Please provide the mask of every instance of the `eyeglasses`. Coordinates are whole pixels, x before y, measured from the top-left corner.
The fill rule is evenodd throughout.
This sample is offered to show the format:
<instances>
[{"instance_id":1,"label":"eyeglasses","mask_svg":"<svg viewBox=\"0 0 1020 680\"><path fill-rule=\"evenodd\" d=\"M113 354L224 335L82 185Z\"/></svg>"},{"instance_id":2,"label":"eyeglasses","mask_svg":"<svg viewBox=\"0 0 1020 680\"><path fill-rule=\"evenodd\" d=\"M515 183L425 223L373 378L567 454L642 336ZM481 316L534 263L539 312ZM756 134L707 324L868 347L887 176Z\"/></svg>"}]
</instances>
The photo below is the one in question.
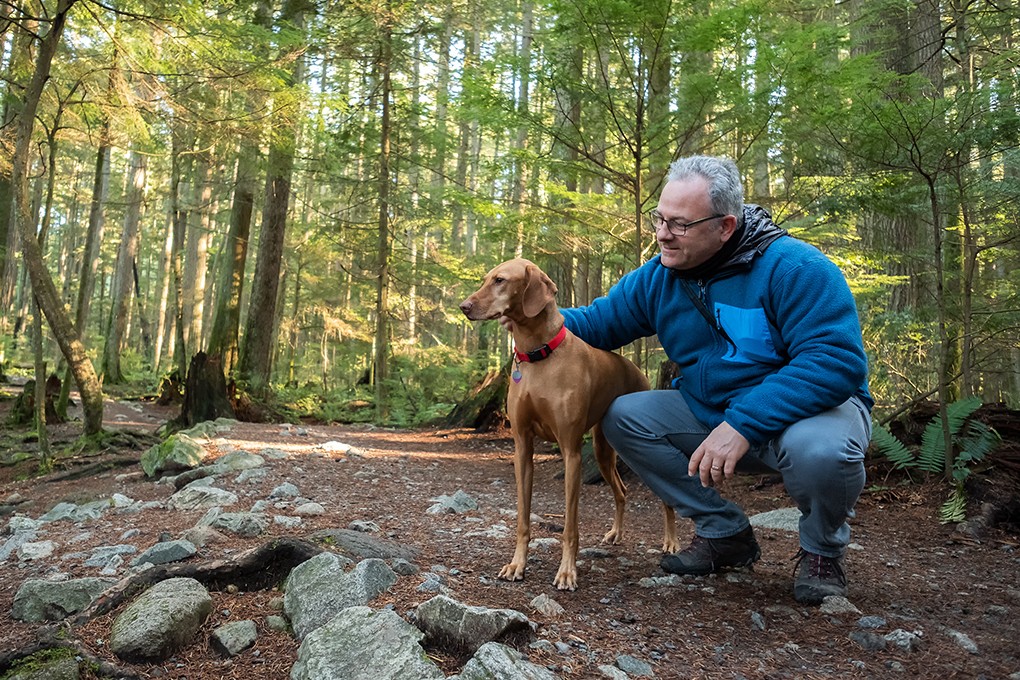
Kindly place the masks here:
<instances>
[{"instance_id":1,"label":"eyeglasses","mask_svg":"<svg viewBox=\"0 0 1020 680\"><path fill-rule=\"evenodd\" d=\"M690 228L698 224L725 216L724 214L715 214L711 216L688 222L682 222L676 219L667 219L658 211L653 209L646 214L653 228L657 230L661 227L665 225L668 231L675 236L684 236Z\"/></svg>"}]
</instances>

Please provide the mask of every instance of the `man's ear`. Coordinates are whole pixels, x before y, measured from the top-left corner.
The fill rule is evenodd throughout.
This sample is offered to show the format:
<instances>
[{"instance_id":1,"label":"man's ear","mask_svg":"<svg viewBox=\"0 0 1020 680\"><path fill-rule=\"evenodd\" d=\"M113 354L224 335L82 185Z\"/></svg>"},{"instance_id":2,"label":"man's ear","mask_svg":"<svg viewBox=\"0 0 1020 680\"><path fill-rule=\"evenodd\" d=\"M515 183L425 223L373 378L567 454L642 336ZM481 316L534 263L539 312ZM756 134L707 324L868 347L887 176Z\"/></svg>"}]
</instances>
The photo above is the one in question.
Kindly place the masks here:
<instances>
[{"instance_id":1,"label":"man's ear","mask_svg":"<svg viewBox=\"0 0 1020 680\"><path fill-rule=\"evenodd\" d=\"M551 279L539 268L533 264L526 267L525 289L523 295L522 307L525 316L530 318L538 315L547 304L555 299L557 288Z\"/></svg>"},{"instance_id":2,"label":"man's ear","mask_svg":"<svg viewBox=\"0 0 1020 680\"><path fill-rule=\"evenodd\" d=\"M728 241L736 231L738 224L738 220L736 216L727 214L721 219L721 234L723 242Z\"/></svg>"}]
</instances>

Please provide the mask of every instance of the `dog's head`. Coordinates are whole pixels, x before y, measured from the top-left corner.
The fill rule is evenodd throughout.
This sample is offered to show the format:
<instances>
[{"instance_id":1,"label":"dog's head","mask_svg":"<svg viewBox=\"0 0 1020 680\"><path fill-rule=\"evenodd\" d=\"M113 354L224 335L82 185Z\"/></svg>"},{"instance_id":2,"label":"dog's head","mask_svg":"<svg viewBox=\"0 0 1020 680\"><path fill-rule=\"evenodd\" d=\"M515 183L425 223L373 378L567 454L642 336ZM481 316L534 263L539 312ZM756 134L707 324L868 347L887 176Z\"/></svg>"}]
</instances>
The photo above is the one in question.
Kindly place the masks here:
<instances>
[{"instance_id":1,"label":"dog's head","mask_svg":"<svg viewBox=\"0 0 1020 680\"><path fill-rule=\"evenodd\" d=\"M502 263L488 272L480 288L460 304L460 308L469 319L476 320L496 319L504 315L512 319L518 320L537 316L549 303L554 301L557 289L554 283L538 266L526 259L519 258Z\"/></svg>"}]
</instances>

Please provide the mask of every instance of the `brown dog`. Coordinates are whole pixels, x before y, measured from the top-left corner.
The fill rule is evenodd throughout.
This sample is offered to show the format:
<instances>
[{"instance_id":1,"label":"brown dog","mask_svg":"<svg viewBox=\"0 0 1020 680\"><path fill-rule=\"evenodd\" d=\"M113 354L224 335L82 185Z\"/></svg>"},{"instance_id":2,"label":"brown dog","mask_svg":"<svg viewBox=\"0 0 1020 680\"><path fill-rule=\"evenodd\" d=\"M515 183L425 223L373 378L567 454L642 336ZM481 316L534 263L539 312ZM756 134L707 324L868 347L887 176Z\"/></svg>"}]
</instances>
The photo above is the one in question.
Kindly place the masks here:
<instances>
[{"instance_id":1,"label":"brown dog","mask_svg":"<svg viewBox=\"0 0 1020 680\"><path fill-rule=\"evenodd\" d=\"M507 407L515 444L514 466L517 489L517 519L516 548L512 561L503 567L498 577L512 581L523 580L529 548L533 466L534 436L558 443L564 460L566 503L561 562L553 583L560 590L575 590L577 582L578 506L581 477L581 453L583 434L592 429L595 454L601 474L613 491L615 503L614 523L602 542L618 543L622 536L626 491L616 467L616 454L602 433L600 422L613 399L623 394L650 389L647 379L633 363L617 354L593 348L564 328L564 320L555 302L556 285L538 266L522 258L499 264L487 274L481 288L459 305L464 314L471 320L497 319L504 316L511 320L517 360L508 392ZM663 545L665 553L678 550L673 509L665 505L666 524Z\"/></svg>"}]
</instances>

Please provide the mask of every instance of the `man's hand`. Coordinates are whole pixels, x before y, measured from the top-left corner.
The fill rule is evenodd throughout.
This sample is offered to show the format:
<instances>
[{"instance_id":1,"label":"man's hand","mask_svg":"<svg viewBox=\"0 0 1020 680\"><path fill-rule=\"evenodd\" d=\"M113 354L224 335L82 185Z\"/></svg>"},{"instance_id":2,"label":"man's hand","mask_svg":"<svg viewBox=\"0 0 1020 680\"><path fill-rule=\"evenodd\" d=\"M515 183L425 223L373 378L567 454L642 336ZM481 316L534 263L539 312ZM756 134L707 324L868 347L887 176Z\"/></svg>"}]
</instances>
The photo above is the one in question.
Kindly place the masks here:
<instances>
[{"instance_id":1,"label":"man's hand","mask_svg":"<svg viewBox=\"0 0 1020 680\"><path fill-rule=\"evenodd\" d=\"M689 476L699 475L703 486L711 487L733 476L737 463L749 449L750 445L746 438L724 421L713 430L691 456L688 471Z\"/></svg>"}]
</instances>

